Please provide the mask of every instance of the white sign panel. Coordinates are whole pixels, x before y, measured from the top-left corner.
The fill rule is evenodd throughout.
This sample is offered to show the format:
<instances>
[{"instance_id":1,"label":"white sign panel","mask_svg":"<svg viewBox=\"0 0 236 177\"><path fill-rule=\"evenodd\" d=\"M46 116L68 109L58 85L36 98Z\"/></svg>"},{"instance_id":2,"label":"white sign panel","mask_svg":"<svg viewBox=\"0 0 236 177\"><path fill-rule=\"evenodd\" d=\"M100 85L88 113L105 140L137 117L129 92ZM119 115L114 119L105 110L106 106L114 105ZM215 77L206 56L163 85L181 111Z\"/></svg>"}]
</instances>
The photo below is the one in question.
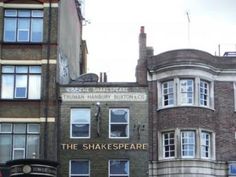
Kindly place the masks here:
<instances>
[{"instance_id":1,"label":"white sign panel","mask_svg":"<svg viewBox=\"0 0 236 177\"><path fill-rule=\"evenodd\" d=\"M147 99L147 95L144 93L132 92L128 92L130 93L63 93L62 96L62 101L146 101Z\"/></svg>"}]
</instances>

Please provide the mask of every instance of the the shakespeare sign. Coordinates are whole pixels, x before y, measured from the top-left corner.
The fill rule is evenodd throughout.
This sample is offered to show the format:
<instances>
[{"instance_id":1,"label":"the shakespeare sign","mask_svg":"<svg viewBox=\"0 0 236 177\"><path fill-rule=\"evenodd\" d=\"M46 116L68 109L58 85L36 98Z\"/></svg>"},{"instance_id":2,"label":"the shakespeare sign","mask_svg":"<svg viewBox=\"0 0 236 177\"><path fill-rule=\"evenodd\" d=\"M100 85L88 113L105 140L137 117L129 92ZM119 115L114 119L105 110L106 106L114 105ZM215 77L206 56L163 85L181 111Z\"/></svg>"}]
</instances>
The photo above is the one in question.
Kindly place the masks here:
<instances>
[{"instance_id":1,"label":"the shakespeare sign","mask_svg":"<svg viewBox=\"0 0 236 177\"><path fill-rule=\"evenodd\" d=\"M146 143L136 143L138 144L132 143L93 143L75 144L68 144L64 143L66 144L61 144L61 149L64 150L82 150L86 151L93 150L99 150L97 151L104 150L115 150L113 151L120 150L147 150L148 146L148 144Z\"/></svg>"}]
</instances>

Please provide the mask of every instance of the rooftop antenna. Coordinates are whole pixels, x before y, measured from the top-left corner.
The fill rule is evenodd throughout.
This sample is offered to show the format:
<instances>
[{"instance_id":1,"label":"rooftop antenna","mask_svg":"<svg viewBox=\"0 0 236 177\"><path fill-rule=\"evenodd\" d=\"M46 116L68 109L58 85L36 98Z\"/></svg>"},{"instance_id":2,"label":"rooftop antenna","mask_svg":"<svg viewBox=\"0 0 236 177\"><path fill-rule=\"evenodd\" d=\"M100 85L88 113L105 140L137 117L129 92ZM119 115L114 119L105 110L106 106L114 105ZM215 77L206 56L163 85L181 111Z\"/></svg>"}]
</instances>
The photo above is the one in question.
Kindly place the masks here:
<instances>
[{"instance_id":1,"label":"rooftop antenna","mask_svg":"<svg viewBox=\"0 0 236 177\"><path fill-rule=\"evenodd\" d=\"M190 16L188 11L186 11L186 14L188 22L188 44L190 47Z\"/></svg>"}]
</instances>

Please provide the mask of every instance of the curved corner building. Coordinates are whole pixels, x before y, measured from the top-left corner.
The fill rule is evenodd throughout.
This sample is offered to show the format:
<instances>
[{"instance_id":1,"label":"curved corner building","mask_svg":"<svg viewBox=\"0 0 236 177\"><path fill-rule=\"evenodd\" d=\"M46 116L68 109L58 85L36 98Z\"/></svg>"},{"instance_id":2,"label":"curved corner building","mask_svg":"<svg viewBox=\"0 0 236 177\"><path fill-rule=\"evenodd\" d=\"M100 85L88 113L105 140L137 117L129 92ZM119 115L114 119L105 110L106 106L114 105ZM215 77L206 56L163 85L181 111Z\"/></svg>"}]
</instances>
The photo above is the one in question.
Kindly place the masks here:
<instances>
[{"instance_id":1,"label":"curved corner building","mask_svg":"<svg viewBox=\"0 0 236 177\"><path fill-rule=\"evenodd\" d=\"M236 83L236 57L218 57L199 50L187 49L170 51L154 56L151 48L146 46L146 35L142 26L139 40L140 44L140 56L136 70L136 74L137 82L148 85L149 93L149 148L149 176L154 177L228 177L236 176Z\"/></svg>"}]
</instances>

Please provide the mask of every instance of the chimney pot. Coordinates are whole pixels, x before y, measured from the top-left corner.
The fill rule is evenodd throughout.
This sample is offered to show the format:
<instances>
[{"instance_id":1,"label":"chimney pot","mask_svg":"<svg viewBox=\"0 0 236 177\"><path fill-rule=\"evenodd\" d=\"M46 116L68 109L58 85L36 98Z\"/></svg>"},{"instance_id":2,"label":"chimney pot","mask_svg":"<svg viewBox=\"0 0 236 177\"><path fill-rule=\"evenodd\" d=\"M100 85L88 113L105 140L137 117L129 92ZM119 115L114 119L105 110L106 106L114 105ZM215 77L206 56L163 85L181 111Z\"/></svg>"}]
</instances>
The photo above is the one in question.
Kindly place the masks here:
<instances>
[{"instance_id":1,"label":"chimney pot","mask_svg":"<svg viewBox=\"0 0 236 177\"><path fill-rule=\"evenodd\" d=\"M144 26L141 26L140 31L140 33L144 33Z\"/></svg>"}]
</instances>

